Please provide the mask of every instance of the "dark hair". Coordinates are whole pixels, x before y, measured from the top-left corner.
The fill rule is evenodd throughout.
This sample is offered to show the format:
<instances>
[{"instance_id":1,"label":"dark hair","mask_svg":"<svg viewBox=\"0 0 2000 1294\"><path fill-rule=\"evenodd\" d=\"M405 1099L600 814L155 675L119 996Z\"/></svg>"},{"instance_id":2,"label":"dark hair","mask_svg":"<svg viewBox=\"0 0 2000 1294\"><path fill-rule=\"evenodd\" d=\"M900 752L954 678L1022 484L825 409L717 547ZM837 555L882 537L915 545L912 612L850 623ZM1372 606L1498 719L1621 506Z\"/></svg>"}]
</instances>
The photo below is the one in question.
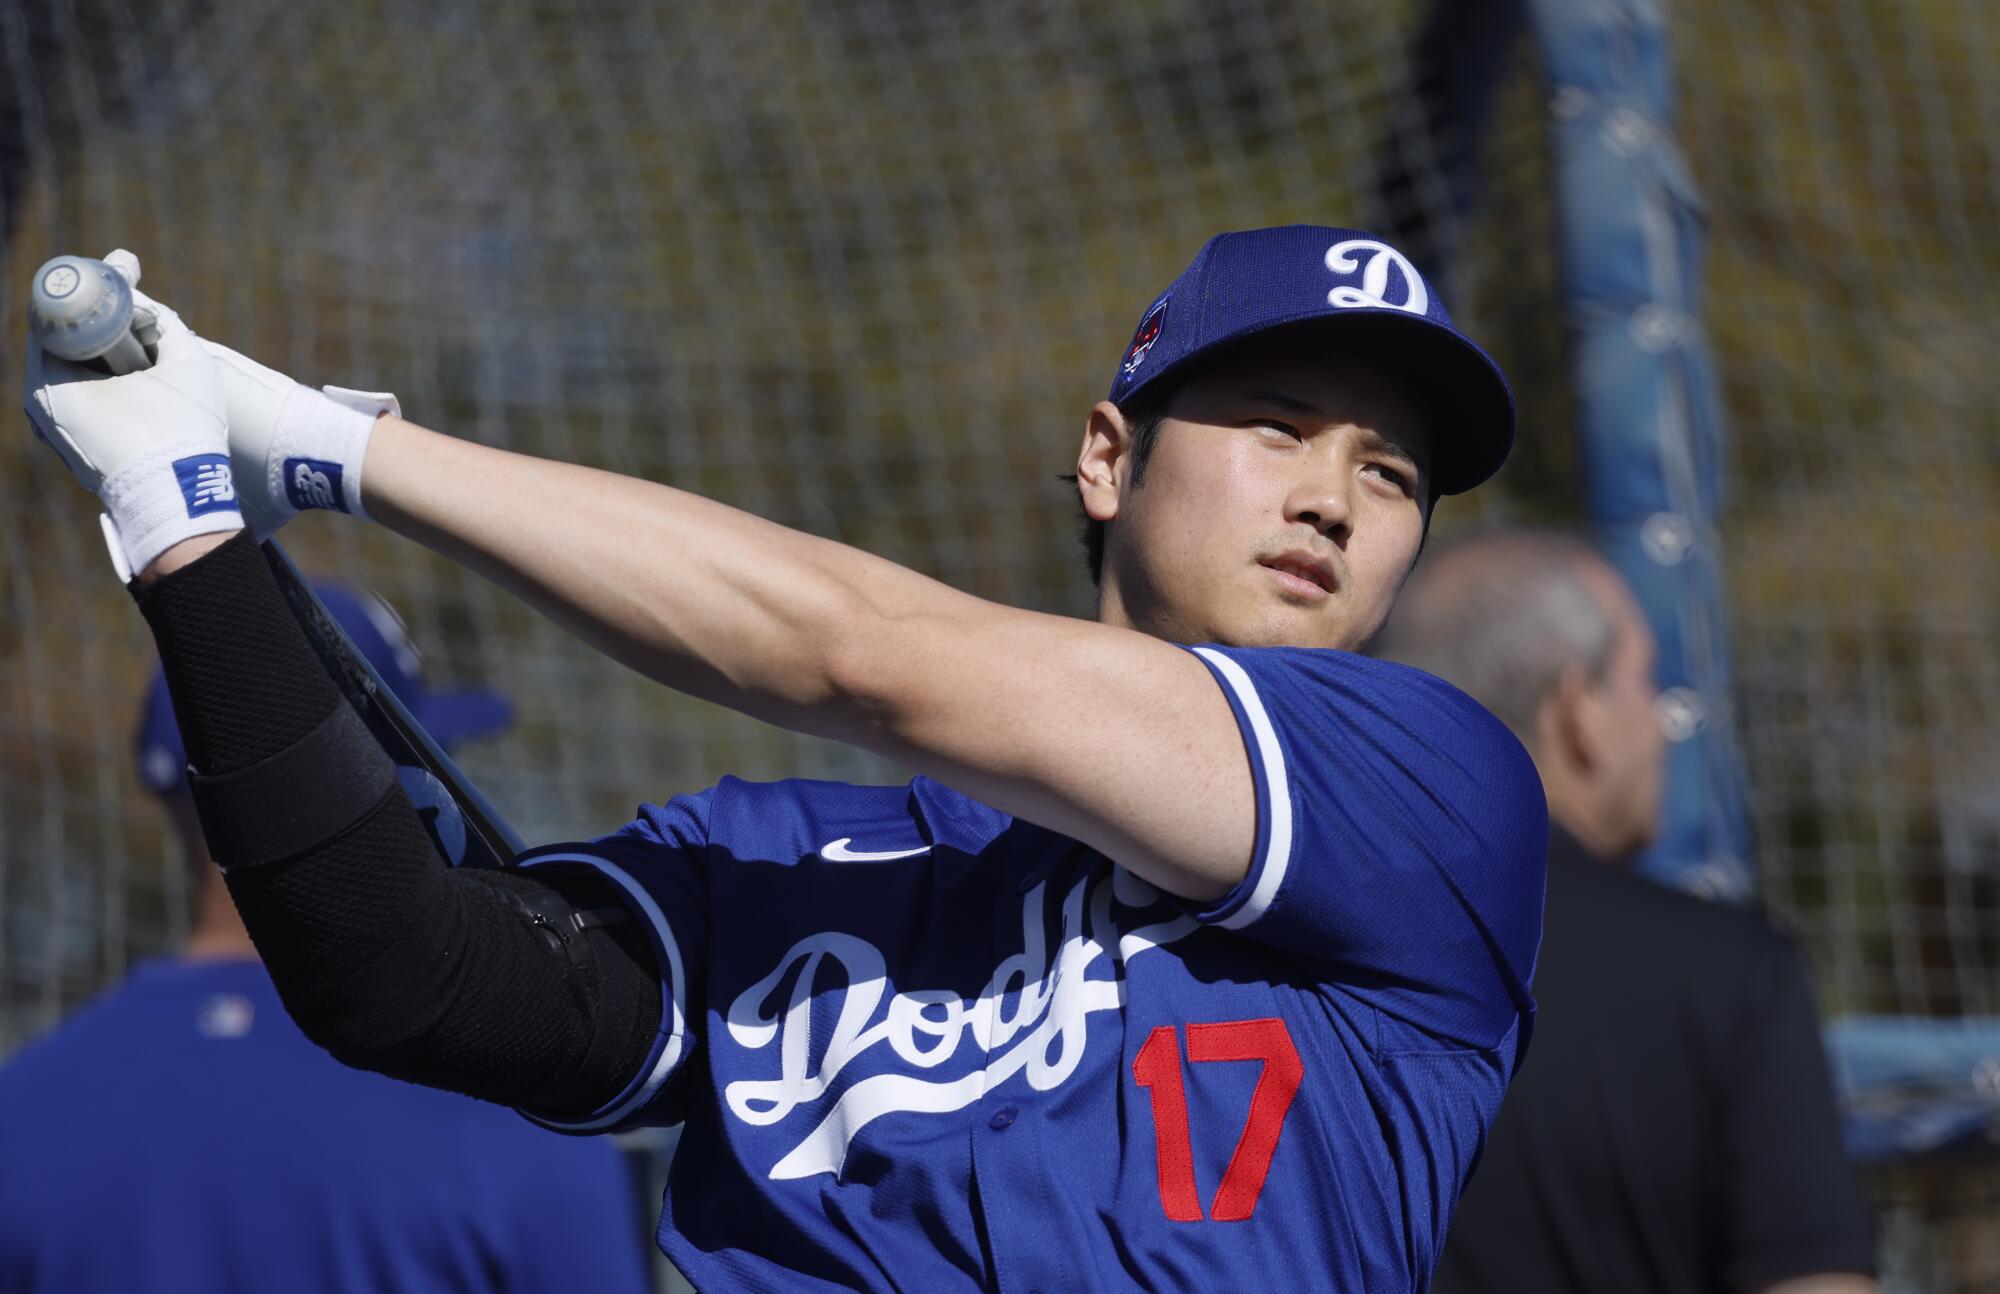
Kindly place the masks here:
<instances>
[{"instance_id":1,"label":"dark hair","mask_svg":"<svg viewBox=\"0 0 2000 1294\"><path fill-rule=\"evenodd\" d=\"M1160 428L1182 384L1178 377L1154 382L1118 406L1132 436L1130 485L1135 487L1141 483ZM1082 513L1079 535L1093 587L1101 584L1106 537L1106 524ZM1073 484L1077 482L1076 473L1065 473L1059 478Z\"/></svg>"}]
</instances>

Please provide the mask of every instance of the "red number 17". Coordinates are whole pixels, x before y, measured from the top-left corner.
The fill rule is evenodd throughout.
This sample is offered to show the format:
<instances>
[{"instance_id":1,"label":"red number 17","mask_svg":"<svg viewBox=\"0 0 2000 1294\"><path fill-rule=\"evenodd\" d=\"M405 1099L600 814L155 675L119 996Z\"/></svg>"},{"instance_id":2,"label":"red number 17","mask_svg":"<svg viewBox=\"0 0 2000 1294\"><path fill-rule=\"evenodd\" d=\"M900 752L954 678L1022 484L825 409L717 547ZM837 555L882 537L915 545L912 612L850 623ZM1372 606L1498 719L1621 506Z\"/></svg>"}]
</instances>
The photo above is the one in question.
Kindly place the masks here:
<instances>
[{"instance_id":1,"label":"red number 17","mask_svg":"<svg viewBox=\"0 0 2000 1294\"><path fill-rule=\"evenodd\" d=\"M1303 1076L1303 1066L1282 1018L1264 1018L1238 1021L1188 1024L1188 1059L1194 1063L1258 1060L1264 1065L1251 1099L1247 1120L1211 1206L1213 1221L1247 1220L1254 1211L1278 1143L1282 1125ZM1172 1221L1200 1221L1204 1218L1195 1181L1188 1114L1177 1034L1171 1025L1155 1027L1134 1060L1136 1085L1150 1090L1155 1129L1159 1188L1166 1216Z\"/></svg>"}]
</instances>

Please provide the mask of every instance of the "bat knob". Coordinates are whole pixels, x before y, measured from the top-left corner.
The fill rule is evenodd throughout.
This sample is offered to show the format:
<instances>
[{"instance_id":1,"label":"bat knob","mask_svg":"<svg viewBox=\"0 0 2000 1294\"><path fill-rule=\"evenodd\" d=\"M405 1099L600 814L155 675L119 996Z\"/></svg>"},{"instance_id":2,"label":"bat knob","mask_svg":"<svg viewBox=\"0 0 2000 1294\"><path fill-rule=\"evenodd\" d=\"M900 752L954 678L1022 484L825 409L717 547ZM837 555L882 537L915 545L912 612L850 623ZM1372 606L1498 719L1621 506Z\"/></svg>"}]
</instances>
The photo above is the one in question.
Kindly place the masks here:
<instances>
[{"instance_id":1,"label":"bat knob","mask_svg":"<svg viewBox=\"0 0 2000 1294\"><path fill-rule=\"evenodd\" d=\"M41 265L32 281L29 320L31 336L51 355L77 362L93 360L115 349L129 334L134 306L132 288L126 277L105 262L81 256L58 256Z\"/></svg>"}]
</instances>

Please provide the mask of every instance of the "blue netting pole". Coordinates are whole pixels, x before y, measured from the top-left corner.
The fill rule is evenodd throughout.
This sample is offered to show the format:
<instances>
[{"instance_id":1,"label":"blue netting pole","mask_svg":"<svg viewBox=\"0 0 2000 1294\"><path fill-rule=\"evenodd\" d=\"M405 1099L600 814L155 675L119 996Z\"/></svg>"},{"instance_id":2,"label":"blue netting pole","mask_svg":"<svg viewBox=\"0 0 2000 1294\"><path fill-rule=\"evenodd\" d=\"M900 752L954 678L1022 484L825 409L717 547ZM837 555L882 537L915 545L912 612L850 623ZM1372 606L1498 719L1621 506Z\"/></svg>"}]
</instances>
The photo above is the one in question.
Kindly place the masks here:
<instances>
[{"instance_id":1,"label":"blue netting pole","mask_svg":"<svg viewBox=\"0 0 2000 1294\"><path fill-rule=\"evenodd\" d=\"M1657 878L1722 897L1746 895L1751 885L1742 768L1731 717L1729 655L1716 519L1723 499L1722 413L1698 298L1707 225L1691 175L1673 134L1674 103L1664 17L1656 0L1530 0L1527 13L1549 84L1562 291L1572 345L1587 512L1610 559L1632 585L1659 638L1663 715L1673 735L1662 835L1644 865Z\"/></svg>"},{"instance_id":2,"label":"blue netting pole","mask_svg":"<svg viewBox=\"0 0 2000 1294\"><path fill-rule=\"evenodd\" d=\"M1642 866L1657 879L1719 897L1743 898L1752 886L1743 771L1731 714L1731 679L1716 519L1722 500L1722 419L1710 352L1698 309L1706 220L1673 131L1674 106L1665 26L1658 0L1438 0L1415 49L1416 97L1430 170L1392 152L1379 178L1385 230L1411 248L1428 274L1437 274L1459 248L1461 219L1479 201L1478 135L1491 107L1513 39L1524 26L1537 44L1547 82L1562 309L1571 342L1585 513L1607 555L1633 587L1658 637L1663 716L1673 734L1661 836ZM1421 192L1424 174L1438 192Z\"/></svg>"}]
</instances>

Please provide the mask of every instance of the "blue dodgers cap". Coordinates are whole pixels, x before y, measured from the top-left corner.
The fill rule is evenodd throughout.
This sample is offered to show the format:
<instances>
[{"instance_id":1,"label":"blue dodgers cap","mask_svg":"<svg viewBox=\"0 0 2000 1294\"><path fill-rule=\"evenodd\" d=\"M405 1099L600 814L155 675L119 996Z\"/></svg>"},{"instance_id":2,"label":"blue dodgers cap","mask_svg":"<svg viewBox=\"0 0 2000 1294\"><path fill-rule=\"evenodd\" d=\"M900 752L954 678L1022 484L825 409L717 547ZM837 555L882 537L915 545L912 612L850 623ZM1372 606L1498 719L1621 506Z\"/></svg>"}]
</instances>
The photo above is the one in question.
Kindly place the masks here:
<instances>
[{"instance_id":1,"label":"blue dodgers cap","mask_svg":"<svg viewBox=\"0 0 2000 1294\"><path fill-rule=\"evenodd\" d=\"M1108 399L1122 405L1143 389L1205 355L1263 332L1310 321L1325 321L1331 347L1364 355L1409 378L1432 413L1434 487L1439 494L1460 494L1490 477L1503 464L1514 437L1515 413L1511 393L1499 366L1453 324L1447 310L1407 257L1367 232L1330 227L1296 225L1220 234L1205 244L1179 278L1148 306L1114 377Z\"/></svg>"},{"instance_id":2,"label":"blue dodgers cap","mask_svg":"<svg viewBox=\"0 0 2000 1294\"><path fill-rule=\"evenodd\" d=\"M420 725L443 747L503 730L512 720L511 705L497 693L481 690L432 691L423 680L421 660L401 620L385 602L371 594L353 592L342 586L314 581L313 591L369 664ZM187 760L163 671L155 669L142 706L136 749L138 773L143 784L157 794L168 795L183 787Z\"/></svg>"}]
</instances>

